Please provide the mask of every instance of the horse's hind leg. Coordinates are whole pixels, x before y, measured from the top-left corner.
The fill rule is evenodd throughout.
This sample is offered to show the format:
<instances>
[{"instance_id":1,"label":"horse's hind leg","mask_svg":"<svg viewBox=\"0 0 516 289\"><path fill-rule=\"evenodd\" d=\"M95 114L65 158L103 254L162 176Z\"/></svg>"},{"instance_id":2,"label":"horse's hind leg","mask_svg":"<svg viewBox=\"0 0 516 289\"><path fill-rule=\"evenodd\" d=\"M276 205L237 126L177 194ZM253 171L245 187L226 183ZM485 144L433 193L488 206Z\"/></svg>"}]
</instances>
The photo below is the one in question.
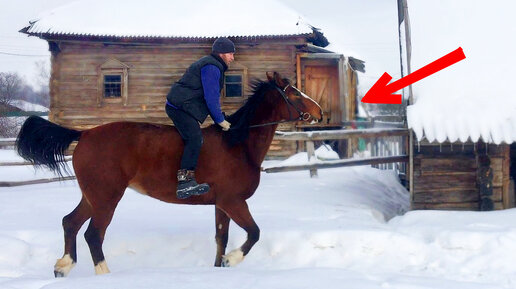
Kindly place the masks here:
<instances>
[{"instance_id":1,"label":"horse's hind leg","mask_svg":"<svg viewBox=\"0 0 516 289\"><path fill-rule=\"evenodd\" d=\"M86 220L90 218L91 214L91 208L85 199L83 198L75 209L69 214L63 218L62 222L64 233L65 246L64 249L64 254L62 258L58 259L54 267L54 273L55 277L66 277L77 261L76 244L76 237L79 230Z\"/></svg>"},{"instance_id":2,"label":"horse's hind leg","mask_svg":"<svg viewBox=\"0 0 516 289\"><path fill-rule=\"evenodd\" d=\"M222 207L222 208L234 222L246 231L248 236L246 242L239 248L232 251L226 255L222 256L222 267L229 267L234 266L241 262L244 258L249 252L254 245L259 239L260 232L259 228L253 219L250 213L246 201L238 201Z\"/></svg>"},{"instance_id":3,"label":"horse's hind leg","mask_svg":"<svg viewBox=\"0 0 516 289\"><path fill-rule=\"evenodd\" d=\"M84 235L89 247L92 257L96 274L98 275L108 273L110 272L107 266L102 248L103 243L106 230L111 221L117 204L121 197L121 194L119 199L113 200L101 207L94 208L93 214L88 227Z\"/></svg>"},{"instance_id":4,"label":"horse's hind leg","mask_svg":"<svg viewBox=\"0 0 516 289\"><path fill-rule=\"evenodd\" d=\"M225 212L220 209L216 207L215 209L216 211L215 217L216 225L216 237L215 237L217 245L217 250L215 262L214 266L219 267L222 265L222 257L225 253L226 248L228 240L228 232L230 219Z\"/></svg>"}]
</instances>

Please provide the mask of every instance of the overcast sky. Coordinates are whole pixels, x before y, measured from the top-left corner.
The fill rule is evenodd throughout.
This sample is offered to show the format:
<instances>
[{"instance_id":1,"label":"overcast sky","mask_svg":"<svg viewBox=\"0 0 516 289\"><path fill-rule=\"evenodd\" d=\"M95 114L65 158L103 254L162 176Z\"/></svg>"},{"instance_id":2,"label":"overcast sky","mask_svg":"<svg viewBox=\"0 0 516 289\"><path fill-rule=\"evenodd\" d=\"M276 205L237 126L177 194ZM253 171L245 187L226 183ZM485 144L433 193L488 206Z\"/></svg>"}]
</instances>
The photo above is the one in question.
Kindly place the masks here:
<instances>
[{"instance_id":1,"label":"overcast sky","mask_svg":"<svg viewBox=\"0 0 516 289\"><path fill-rule=\"evenodd\" d=\"M397 32L397 9L395 0L369 0L365 1L347 0L323 0L319 1L307 0L280 0L296 10L314 26L321 28L331 43L328 49L347 55L351 55L366 61L367 74L362 76L363 82L374 82L383 72L388 71L394 77L399 76L399 58ZM35 19L40 12L63 5L73 0L26 0L22 2L10 0L0 0L0 72L10 71L19 72L30 84L35 84L36 69L34 62L43 60L49 62L49 53L46 41L33 37L29 37L17 31L28 25L30 20Z\"/></svg>"}]
</instances>

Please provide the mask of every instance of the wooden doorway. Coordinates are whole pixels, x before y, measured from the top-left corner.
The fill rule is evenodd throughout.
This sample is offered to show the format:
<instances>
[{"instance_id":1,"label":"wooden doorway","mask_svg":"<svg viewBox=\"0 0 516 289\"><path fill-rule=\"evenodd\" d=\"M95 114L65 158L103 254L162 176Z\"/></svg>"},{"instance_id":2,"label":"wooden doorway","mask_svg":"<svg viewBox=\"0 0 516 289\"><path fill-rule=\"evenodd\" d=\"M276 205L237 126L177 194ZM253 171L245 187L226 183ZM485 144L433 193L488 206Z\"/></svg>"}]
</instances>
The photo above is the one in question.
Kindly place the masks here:
<instances>
[{"instance_id":1,"label":"wooden doorway","mask_svg":"<svg viewBox=\"0 0 516 289\"><path fill-rule=\"evenodd\" d=\"M342 119L342 111L345 107L341 107L339 95L338 69L337 66L315 66L307 65L304 70L305 74L305 92L322 106L324 116L322 124L340 124Z\"/></svg>"}]
</instances>

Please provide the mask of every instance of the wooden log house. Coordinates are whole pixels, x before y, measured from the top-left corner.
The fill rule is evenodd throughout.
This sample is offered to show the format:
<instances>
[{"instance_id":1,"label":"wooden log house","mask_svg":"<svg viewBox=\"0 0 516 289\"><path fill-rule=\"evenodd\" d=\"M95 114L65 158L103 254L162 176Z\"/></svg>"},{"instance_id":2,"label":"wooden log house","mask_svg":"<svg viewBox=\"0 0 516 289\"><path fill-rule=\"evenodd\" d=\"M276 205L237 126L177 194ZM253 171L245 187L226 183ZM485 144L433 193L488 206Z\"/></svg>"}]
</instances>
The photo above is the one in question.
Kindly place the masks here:
<instances>
[{"instance_id":1,"label":"wooden log house","mask_svg":"<svg viewBox=\"0 0 516 289\"><path fill-rule=\"evenodd\" d=\"M356 107L357 70L363 70L363 61L323 49L329 42L320 31L310 26L300 28L298 18L292 18L291 25L299 32L293 33L291 28L279 23L272 34L248 34L245 23L229 23L228 26L240 26L237 34L226 33L223 29L207 35L186 32L164 20L161 24L176 28L165 34L152 30L146 30L146 35L138 32L119 35L116 30L104 33L91 32L83 27L76 28L78 24L58 21L62 14L79 21L84 13L79 6L68 5L65 9L60 10L23 28L20 32L43 39L48 42L51 54L50 105L49 120L68 127L82 129L120 120L172 124L164 112L165 97L174 81L179 79L190 64L211 51L211 44L219 36L228 36L236 45L235 59L227 72L221 99L222 109L227 113L232 113L240 107L250 93L252 80L256 78L264 80L266 71L277 71L292 81L299 88L320 103L324 111L324 120L318 127L340 126L341 121L354 120ZM274 141L269 153L269 157L286 157L296 152L297 144L293 142ZM239 3L234 3L233 13L243 14L249 18L260 17L259 12L237 10ZM301 124L290 123L280 125L280 130L291 131L304 129ZM160 0L152 0L153 4L169 7L172 2ZM194 12L193 8L183 11L185 20ZM280 11L282 19L291 14ZM213 21L207 18L205 26ZM121 3L120 8L130 4ZM87 25L109 25L101 23Z\"/></svg>"},{"instance_id":2,"label":"wooden log house","mask_svg":"<svg viewBox=\"0 0 516 289\"><path fill-rule=\"evenodd\" d=\"M438 143L430 143L426 140L415 144L413 148L413 178L411 187L412 203L412 209L442 209L465 210L487 210L511 208L515 206L515 197L514 184L515 172L511 170L511 161L515 161L516 151L515 147L507 144L487 144L483 142L452 143L448 142Z\"/></svg>"}]
</instances>

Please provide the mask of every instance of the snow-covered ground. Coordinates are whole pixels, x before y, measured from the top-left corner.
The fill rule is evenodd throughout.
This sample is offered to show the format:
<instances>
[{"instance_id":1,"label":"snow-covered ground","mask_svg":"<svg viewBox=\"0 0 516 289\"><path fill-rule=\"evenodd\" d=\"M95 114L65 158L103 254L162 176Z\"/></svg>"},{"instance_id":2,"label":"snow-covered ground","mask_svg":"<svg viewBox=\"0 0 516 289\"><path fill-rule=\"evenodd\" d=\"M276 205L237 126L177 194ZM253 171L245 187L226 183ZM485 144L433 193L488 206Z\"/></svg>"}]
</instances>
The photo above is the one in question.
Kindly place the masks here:
<instances>
[{"instance_id":1,"label":"snow-covered ground","mask_svg":"<svg viewBox=\"0 0 516 289\"><path fill-rule=\"evenodd\" d=\"M261 238L243 262L234 268L214 268L215 246L214 210L213 206L183 206L164 203L128 190L120 203L106 235L104 250L111 274L95 277L90 254L80 231L78 239L78 263L67 279L53 279L53 265L64 249L61 218L72 210L81 198L76 181L0 189L0 288L17 289L100 288L203 288L411 288L516 288L516 224L510 221L516 219L516 210L485 212L405 211L408 206L408 195L393 173L364 167L319 170L319 178L310 179L308 171L271 174L263 174L260 186L249 202L250 209L261 230ZM16 167L0 167L0 181L47 176L48 172ZM240 246L246 237L244 231L231 223L228 250ZM19 161L12 151L0 150L0 161Z\"/></svg>"}]
</instances>

